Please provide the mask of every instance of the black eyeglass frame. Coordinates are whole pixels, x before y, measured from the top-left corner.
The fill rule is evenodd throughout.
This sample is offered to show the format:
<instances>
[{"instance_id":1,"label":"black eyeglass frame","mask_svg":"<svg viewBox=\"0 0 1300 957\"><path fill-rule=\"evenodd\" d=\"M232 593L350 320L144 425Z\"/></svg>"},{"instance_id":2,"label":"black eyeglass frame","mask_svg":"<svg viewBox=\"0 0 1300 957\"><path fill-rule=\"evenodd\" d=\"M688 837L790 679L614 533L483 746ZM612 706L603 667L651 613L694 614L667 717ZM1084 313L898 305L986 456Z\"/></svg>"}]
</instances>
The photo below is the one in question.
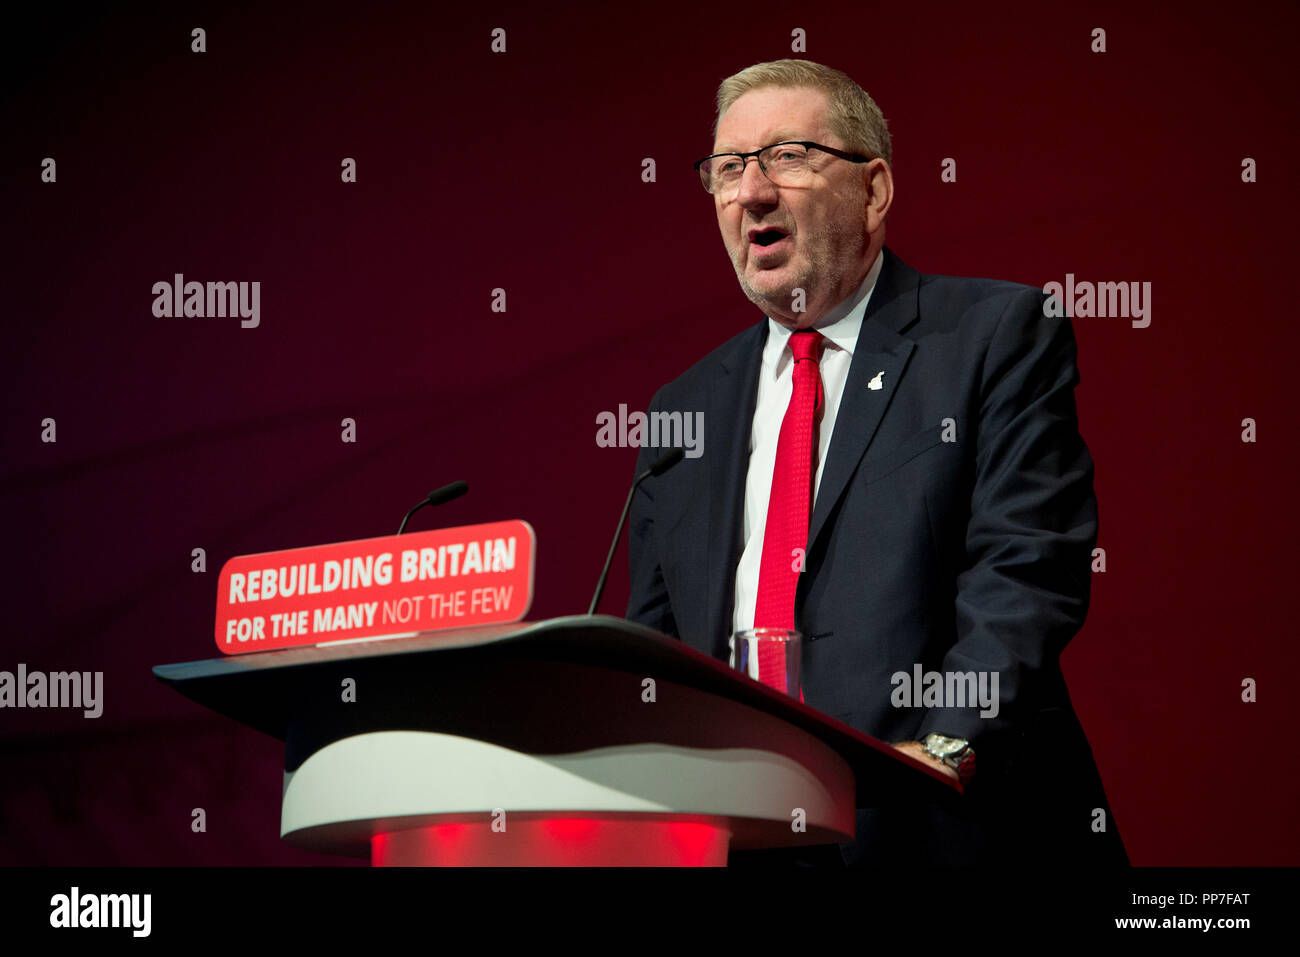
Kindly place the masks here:
<instances>
[{"instance_id":1,"label":"black eyeglass frame","mask_svg":"<svg viewBox=\"0 0 1300 957\"><path fill-rule=\"evenodd\" d=\"M790 145L799 145L809 150L816 149L841 159L856 163L870 162L873 158L849 152L810 141L783 141L765 146L757 150L748 152L727 152L706 156L694 163L694 169L700 174L702 183L708 192L713 193L704 182L704 175L701 169L704 163L717 158L734 156L742 159L742 177L744 167L750 157L755 158L766 177L767 170L759 157L762 153L779 146Z\"/></svg>"}]
</instances>

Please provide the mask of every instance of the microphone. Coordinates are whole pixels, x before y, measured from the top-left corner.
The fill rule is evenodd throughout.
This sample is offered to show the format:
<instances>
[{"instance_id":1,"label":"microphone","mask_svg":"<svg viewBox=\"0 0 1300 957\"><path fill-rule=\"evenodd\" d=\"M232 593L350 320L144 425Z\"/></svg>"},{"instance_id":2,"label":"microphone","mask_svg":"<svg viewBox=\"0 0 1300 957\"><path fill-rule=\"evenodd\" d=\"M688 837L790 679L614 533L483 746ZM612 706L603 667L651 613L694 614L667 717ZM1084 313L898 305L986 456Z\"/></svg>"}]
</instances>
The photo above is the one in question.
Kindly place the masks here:
<instances>
[{"instance_id":1,"label":"microphone","mask_svg":"<svg viewBox=\"0 0 1300 957\"><path fill-rule=\"evenodd\" d=\"M651 467L637 476L630 490L593 598L587 615L594 615L602 595L613 558L632 504L634 494L642 482L649 477L661 475L684 458L684 450L679 447L674 447L661 456Z\"/></svg>"},{"instance_id":2,"label":"microphone","mask_svg":"<svg viewBox=\"0 0 1300 957\"><path fill-rule=\"evenodd\" d=\"M432 492L423 500L408 511L404 517L397 533L398 535L402 534L411 515L425 506L436 506L452 500L466 493L469 485L464 481L456 481Z\"/></svg>"}]
</instances>

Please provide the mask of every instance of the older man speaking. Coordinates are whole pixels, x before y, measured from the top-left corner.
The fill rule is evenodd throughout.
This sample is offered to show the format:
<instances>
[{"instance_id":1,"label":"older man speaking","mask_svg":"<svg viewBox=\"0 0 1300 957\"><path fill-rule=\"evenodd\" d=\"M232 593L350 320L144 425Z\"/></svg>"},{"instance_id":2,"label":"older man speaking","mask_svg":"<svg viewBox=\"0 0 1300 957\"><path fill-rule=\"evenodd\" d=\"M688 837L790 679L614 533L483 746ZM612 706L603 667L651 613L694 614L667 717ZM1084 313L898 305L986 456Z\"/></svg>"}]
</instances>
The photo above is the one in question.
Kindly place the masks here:
<instances>
[{"instance_id":1,"label":"older man speaking","mask_svg":"<svg viewBox=\"0 0 1300 957\"><path fill-rule=\"evenodd\" d=\"M702 455L642 484L632 508L630 618L678 637L706 653L725 658L732 633L758 625L797 629L804 635L803 688L808 704L941 769L967 785L959 806L859 809L855 844L732 861L893 865L1127 861L1085 737L1071 706L1058 656L1086 618L1097 521L1092 459L1077 427L1075 345L1069 319L1045 316L1042 291L1014 283L919 274L885 247L886 222L894 195L887 124L873 100L846 74L809 61L784 60L751 66L721 83L713 151L696 164L742 290L765 316L658 391L648 411L702 411L711 436ZM996 701L951 700L952 675L996 692ZM644 448L636 469L647 469L657 450Z\"/></svg>"}]
</instances>

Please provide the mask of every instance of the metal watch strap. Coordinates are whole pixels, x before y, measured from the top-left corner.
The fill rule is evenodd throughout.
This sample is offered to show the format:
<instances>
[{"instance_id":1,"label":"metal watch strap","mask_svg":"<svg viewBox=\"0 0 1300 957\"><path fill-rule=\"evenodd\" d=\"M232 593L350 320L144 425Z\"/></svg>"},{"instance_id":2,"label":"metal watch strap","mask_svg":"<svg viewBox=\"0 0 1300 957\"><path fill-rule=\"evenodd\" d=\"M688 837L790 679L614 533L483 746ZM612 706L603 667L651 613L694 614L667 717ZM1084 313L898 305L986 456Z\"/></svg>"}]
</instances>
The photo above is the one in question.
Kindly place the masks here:
<instances>
[{"instance_id":1,"label":"metal watch strap","mask_svg":"<svg viewBox=\"0 0 1300 957\"><path fill-rule=\"evenodd\" d=\"M951 737L932 732L925 737L922 742L925 753L941 761L956 772L963 786L967 784L975 773L975 750L966 739ZM962 747L942 753L932 749L932 743L939 747L939 740L950 746L959 743Z\"/></svg>"}]
</instances>

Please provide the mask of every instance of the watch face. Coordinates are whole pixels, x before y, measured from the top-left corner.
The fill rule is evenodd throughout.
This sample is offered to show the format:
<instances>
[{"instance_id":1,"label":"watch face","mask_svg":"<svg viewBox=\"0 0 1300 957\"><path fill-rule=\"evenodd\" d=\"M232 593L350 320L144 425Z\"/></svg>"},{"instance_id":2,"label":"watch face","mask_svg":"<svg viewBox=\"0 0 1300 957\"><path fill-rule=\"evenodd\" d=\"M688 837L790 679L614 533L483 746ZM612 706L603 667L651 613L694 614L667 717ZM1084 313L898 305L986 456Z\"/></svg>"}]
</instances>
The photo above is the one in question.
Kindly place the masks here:
<instances>
[{"instance_id":1,"label":"watch face","mask_svg":"<svg viewBox=\"0 0 1300 957\"><path fill-rule=\"evenodd\" d=\"M927 742L928 749L933 753L942 758L954 755L966 748L969 744L965 740L936 735L929 738Z\"/></svg>"}]
</instances>

